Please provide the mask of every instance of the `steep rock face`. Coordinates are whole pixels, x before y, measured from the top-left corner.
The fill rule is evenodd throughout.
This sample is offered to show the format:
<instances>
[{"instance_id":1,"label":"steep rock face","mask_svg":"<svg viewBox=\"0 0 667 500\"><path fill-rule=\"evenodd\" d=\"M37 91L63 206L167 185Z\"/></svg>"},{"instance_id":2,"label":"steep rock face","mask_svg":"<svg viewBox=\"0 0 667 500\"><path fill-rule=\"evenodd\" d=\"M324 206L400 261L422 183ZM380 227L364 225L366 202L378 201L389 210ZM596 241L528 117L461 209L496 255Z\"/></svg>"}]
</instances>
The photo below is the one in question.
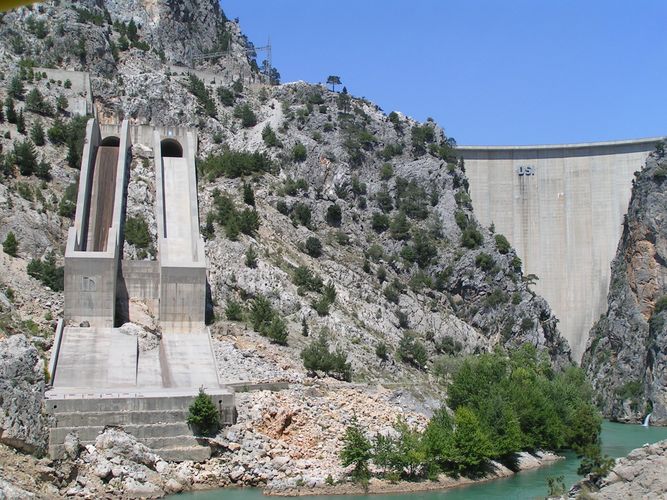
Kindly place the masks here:
<instances>
[{"instance_id":1,"label":"steep rock face","mask_svg":"<svg viewBox=\"0 0 667 500\"><path fill-rule=\"evenodd\" d=\"M44 388L44 365L36 350L23 334L19 334L10 337L0 343L0 442L25 451L31 453L41 454L46 450L47 436L46 419L43 415L41 410Z\"/></svg>"},{"instance_id":2,"label":"steep rock face","mask_svg":"<svg viewBox=\"0 0 667 500\"><path fill-rule=\"evenodd\" d=\"M637 174L622 237L613 264L607 312L592 329L582 364L587 371L599 396L599 402L606 416L623 421L639 421L652 410L652 422L667 425L667 329L665 295L667 291L667 196L666 192L667 160L654 154L641 172Z\"/></svg>"}]
</instances>

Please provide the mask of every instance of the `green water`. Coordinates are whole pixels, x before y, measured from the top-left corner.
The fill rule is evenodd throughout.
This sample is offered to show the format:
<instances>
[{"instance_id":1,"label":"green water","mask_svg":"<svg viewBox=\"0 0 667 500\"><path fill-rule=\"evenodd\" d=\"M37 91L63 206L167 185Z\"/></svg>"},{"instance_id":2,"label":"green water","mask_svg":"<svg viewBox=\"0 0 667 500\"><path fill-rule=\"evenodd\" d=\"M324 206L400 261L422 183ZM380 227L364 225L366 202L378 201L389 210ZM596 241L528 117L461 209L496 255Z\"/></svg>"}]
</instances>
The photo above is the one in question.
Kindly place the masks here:
<instances>
[{"instance_id":1,"label":"green water","mask_svg":"<svg viewBox=\"0 0 667 500\"><path fill-rule=\"evenodd\" d=\"M385 498L393 500L432 500L440 499L451 500L494 499L533 499L544 498L547 493L547 477L563 475L568 488L581 477L575 472L580 462L573 453L566 453L566 459L538 469L518 473L511 477L442 491L404 494L380 495L372 495L372 500L377 500ZM645 428L639 425L633 425L604 422L602 432L603 452L612 457L626 456L629 451L645 444L667 439L667 427L651 427ZM260 490L248 488L246 489L223 489L179 495L177 500L259 500L263 497ZM363 496L346 496L345 500L369 499ZM344 497L334 497L338 500Z\"/></svg>"}]
</instances>

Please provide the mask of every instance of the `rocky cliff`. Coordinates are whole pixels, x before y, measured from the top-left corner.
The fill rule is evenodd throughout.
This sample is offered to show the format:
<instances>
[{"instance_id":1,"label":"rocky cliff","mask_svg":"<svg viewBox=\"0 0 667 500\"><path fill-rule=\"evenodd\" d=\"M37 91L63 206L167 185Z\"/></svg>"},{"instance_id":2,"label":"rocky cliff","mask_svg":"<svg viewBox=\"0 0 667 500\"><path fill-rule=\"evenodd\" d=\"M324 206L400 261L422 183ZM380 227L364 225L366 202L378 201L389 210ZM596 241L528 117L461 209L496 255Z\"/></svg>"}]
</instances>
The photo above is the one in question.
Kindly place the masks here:
<instances>
[{"instance_id":1,"label":"rocky cliff","mask_svg":"<svg viewBox=\"0 0 667 500\"><path fill-rule=\"evenodd\" d=\"M667 175L667 161L660 151L650 157L644 169L637 174L621 240L612 267L612 275L608 300L608 311L591 330L588 346L582 362L599 396L599 402L606 416L623 421L638 422L652 411L652 423L667 424L667 292L667 197L665 190Z\"/></svg>"}]
</instances>

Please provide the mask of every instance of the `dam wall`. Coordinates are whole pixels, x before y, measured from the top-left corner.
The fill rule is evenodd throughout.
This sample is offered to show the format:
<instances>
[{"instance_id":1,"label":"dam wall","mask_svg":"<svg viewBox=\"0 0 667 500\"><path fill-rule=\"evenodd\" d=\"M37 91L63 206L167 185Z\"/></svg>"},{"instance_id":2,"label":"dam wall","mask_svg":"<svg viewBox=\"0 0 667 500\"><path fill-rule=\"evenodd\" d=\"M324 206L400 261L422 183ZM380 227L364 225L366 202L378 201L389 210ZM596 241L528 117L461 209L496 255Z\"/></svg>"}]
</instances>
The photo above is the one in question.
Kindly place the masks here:
<instances>
[{"instance_id":1,"label":"dam wall","mask_svg":"<svg viewBox=\"0 0 667 500\"><path fill-rule=\"evenodd\" d=\"M648 156L662 137L638 140L577 144L530 146L459 146L458 151L464 159L474 211L479 222L485 226L494 225L495 231L506 236L522 260L524 275L535 274L539 279L533 289L548 301L559 321L559 329L571 346L573 359L579 363L585 349L589 331L595 321L606 311L611 262L615 255L630 197L635 172L641 170Z\"/></svg>"}]
</instances>

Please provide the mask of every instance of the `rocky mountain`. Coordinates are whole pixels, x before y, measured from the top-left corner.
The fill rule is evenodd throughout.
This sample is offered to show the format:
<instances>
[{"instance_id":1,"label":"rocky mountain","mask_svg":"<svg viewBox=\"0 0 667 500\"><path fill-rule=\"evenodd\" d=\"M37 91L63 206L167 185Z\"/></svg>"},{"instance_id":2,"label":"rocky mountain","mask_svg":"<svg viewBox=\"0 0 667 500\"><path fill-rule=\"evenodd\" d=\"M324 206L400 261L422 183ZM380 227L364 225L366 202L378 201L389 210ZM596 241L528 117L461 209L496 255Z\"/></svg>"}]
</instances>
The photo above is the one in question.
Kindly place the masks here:
<instances>
[{"instance_id":1,"label":"rocky mountain","mask_svg":"<svg viewBox=\"0 0 667 500\"><path fill-rule=\"evenodd\" d=\"M587 349L582 362L599 396L599 402L606 416L623 421L640 422L647 414L652 413L651 421L664 425L667 421L667 279L667 198L665 190L667 175L667 161L660 150L649 158L644 169L637 173L622 236L612 267L612 276L608 300L608 310L591 330Z\"/></svg>"},{"instance_id":2,"label":"rocky mountain","mask_svg":"<svg viewBox=\"0 0 667 500\"><path fill-rule=\"evenodd\" d=\"M208 260L213 341L222 380L233 382L289 382L290 390L276 395L264 390L239 396L240 424L220 439L221 454L210 465L218 480L190 469L179 484L273 484L273 488L292 487L305 479L318 485L336 465L340 431L355 413L373 431L390 426L398 415L417 425L442 402L445 381L463 355L532 343L558 366L570 364L569 349L546 302L534 293L521 271L521 262L504 237L477 223L470 201L464 163L456 157L455 142L434 122L419 123L399 112L386 113L377 106L348 92L302 82L270 86L237 22L227 20L216 1L60 0L12 10L0 18L0 97L5 103L1 123L0 242L13 232L18 244L15 252L0 252L0 327L4 337L24 332L43 359L48 357L56 319L63 314L58 275L75 197L83 124L62 101L85 98L85 92L45 73L54 68L88 72L99 121L112 124L126 117L132 123L196 128L199 140L199 207ZM155 251L153 144L133 144L126 219L140 232L131 238L126 226L125 259L153 259ZM300 353L319 339L340 357L334 380L320 370L304 367ZM56 471L60 493L93 494L65 470ZM121 490L130 473L109 479L105 461L90 450L104 477ZM254 319L260 310L273 319L265 324ZM36 273L33 259L42 259L47 270ZM23 350L23 364L31 364L34 352ZM317 415L319 428L298 415ZM176 491L178 486L159 484L163 491ZM289 455L290 465L273 459ZM278 71L267 67L274 81ZM289 422L275 423L289 413ZM202 60L196 55L219 54Z\"/></svg>"}]
</instances>

